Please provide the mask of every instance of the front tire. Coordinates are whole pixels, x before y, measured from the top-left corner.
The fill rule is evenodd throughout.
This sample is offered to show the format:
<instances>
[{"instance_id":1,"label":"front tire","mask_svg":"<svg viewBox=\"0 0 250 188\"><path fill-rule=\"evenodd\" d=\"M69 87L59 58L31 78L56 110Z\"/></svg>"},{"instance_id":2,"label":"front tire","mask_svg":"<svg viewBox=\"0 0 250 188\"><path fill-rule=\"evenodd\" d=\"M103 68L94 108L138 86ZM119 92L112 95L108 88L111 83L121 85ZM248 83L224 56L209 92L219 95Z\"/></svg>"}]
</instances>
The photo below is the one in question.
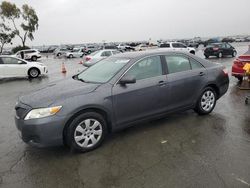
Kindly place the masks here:
<instances>
[{"instance_id":1,"label":"front tire","mask_svg":"<svg viewBox=\"0 0 250 188\"><path fill-rule=\"evenodd\" d=\"M102 115L99 114L94 112L86 112L76 117L71 123L67 129L67 135L66 133L67 139L67 143L73 151L76 150L82 152L87 152L95 149L100 146L104 139L107 133L107 125L105 120Z\"/></svg>"},{"instance_id":2,"label":"front tire","mask_svg":"<svg viewBox=\"0 0 250 188\"><path fill-rule=\"evenodd\" d=\"M40 72L37 68L31 68L28 72L28 76L31 78L37 78L39 76Z\"/></svg>"},{"instance_id":3,"label":"front tire","mask_svg":"<svg viewBox=\"0 0 250 188\"><path fill-rule=\"evenodd\" d=\"M213 88L209 87L208 87L204 89L197 102L196 106L194 110L200 115L206 115L212 112L216 104L216 93Z\"/></svg>"},{"instance_id":4,"label":"front tire","mask_svg":"<svg viewBox=\"0 0 250 188\"><path fill-rule=\"evenodd\" d=\"M70 59L74 57L73 56L71 53L69 56Z\"/></svg>"}]
</instances>

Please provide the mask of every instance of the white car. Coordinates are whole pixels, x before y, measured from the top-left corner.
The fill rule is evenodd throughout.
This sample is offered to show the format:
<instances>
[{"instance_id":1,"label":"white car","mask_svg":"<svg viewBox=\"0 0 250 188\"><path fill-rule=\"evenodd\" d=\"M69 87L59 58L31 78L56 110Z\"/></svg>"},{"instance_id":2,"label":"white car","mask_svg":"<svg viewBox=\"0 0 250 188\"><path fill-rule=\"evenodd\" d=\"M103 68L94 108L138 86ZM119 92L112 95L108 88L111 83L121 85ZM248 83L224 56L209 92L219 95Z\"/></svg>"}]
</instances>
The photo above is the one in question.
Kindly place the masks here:
<instances>
[{"instance_id":1,"label":"white car","mask_svg":"<svg viewBox=\"0 0 250 188\"><path fill-rule=\"evenodd\" d=\"M103 59L104 59L110 56L115 55L122 52L118 51L119 50L111 50L105 49L107 50L100 50L93 53L85 57L85 62L83 64L84 66L89 67L95 64Z\"/></svg>"},{"instance_id":2,"label":"white car","mask_svg":"<svg viewBox=\"0 0 250 188\"><path fill-rule=\"evenodd\" d=\"M188 52L194 54L195 54L195 50L196 52L195 48L189 47L188 48L185 44L178 42L167 42L160 44L160 48L164 48L175 51L181 51Z\"/></svg>"},{"instance_id":3,"label":"white car","mask_svg":"<svg viewBox=\"0 0 250 188\"><path fill-rule=\"evenodd\" d=\"M150 46L145 44L141 44L135 47L135 51L143 51L152 49L156 49L158 47L156 46Z\"/></svg>"},{"instance_id":4,"label":"white car","mask_svg":"<svg viewBox=\"0 0 250 188\"><path fill-rule=\"evenodd\" d=\"M35 49L29 49L25 50L21 50L19 51L15 54L14 53L14 57L22 58L21 55L22 51L24 54L24 59L27 60L37 61L37 59L41 58L41 55L39 51Z\"/></svg>"},{"instance_id":5,"label":"white car","mask_svg":"<svg viewBox=\"0 0 250 188\"><path fill-rule=\"evenodd\" d=\"M78 58L82 57L88 53L85 52L85 48L75 48L71 51L65 52L65 56L68 58L78 57Z\"/></svg>"},{"instance_id":6,"label":"white car","mask_svg":"<svg viewBox=\"0 0 250 188\"><path fill-rule=\"evenodd\" d=\"M44 75L48 73L48 67L43 64L39 62L31 62L18 58L10 56L0 56L0 78L19 77L25 77L27 76L31 78L35 78L39 76L40 75Z\"/></svg>"}]
</instances>

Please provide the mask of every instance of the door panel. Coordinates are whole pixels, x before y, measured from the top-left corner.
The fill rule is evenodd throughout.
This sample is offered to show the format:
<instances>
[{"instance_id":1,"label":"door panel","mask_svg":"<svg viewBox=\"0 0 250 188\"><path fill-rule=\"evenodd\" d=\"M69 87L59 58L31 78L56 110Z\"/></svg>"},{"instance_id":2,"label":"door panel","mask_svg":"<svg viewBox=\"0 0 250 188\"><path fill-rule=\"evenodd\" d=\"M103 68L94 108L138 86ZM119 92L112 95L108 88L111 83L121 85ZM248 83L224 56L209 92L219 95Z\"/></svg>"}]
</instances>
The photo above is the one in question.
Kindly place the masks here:
<instances>
[{"instance_id":1,"label":"door panel","mask_svg":"<svg viewBox=\"0 0 250 188\"><path fill-rule=\"evenodd\" d=\"M195 103L199 95L201 90L203 87L204 80L206 79L206 70L204 69L199 69L195 70L192 70L181 72L176 73L168 75L169 88L171 92L170 97L170 101L169 106L172 110L173 109L190 106Z\"/></svg>"},{"instance_id":2,"label":"door panel","mask_svg":"<svg viewBox=\"0 0 250 188\"><path fill-rule=\"evenodd\" d=\"M116 121L118 125L127 123L142 118L165 111L167 107L166 104L169 97L168 85L166 81L166 75L156 77L147 79L139 80L133 84L128 84L124 86L118 84L113 87L113 105L115 110Z\"/></svg>"},{"instance_id":3,"label":"door panel","mask_svg":"<svg viewBox=\"0 0 250 188\"><path fill-rule=\"evenodd\" d=\"M169 108L172 110L178 108L190 106L194 104L198 97L202 88L203 88L204 80L206 80L206 75L207 73L205 68L198 62L192 59L185 56L179 55L167 55L169 56L165 56L165 57L167 64L168 70L168 74L167 76L169 85L170 93L170 97Z\"/></svg>"},{"instance_id":4,"label":"door panel","mask_svg":"<svg viewBox=\"0 0 250 188\"><path fill-rule=\"evenodd\" d=\"M118 84L114 85L113 90L113 102L116 120L117 124L119 125L128 123L132 121L147 117L148 116L162 112L166 109L166 102L169 98L168 86L167 81L166 75L163 74L162 64L162 60L160 56L154 56L145 58L137 62L128 70L124 76L131 76L136 79L136 83L123 85Z\"/></svg>"}]
</instances>

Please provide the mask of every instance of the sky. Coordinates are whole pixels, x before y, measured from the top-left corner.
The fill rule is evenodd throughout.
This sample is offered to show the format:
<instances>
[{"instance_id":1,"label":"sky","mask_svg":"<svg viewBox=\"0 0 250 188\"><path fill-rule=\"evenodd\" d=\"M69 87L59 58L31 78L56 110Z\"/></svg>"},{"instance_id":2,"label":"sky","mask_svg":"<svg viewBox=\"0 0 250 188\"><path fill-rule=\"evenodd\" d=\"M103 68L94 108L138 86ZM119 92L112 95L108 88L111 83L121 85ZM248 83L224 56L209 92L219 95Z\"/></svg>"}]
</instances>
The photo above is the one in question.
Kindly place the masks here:
<instances>
[{"instance_id":1,"label":"sky","mask_svg":"<svg viewBox=\"0 0 250 188\"><path fill-rule=\"evenodd\" d=\"M39 27L34 35L35 39L32 41L26 41L28 45L76 44L92 42L113 42L150 40L167 39L202 37L223 36L246 34L250 34L250 0L9 0L10 2L15 3L20 7L26 3L34 8L39 18ZM16 38L13 45L21 44L20 40Z\"/></svg>"}]
</instances>

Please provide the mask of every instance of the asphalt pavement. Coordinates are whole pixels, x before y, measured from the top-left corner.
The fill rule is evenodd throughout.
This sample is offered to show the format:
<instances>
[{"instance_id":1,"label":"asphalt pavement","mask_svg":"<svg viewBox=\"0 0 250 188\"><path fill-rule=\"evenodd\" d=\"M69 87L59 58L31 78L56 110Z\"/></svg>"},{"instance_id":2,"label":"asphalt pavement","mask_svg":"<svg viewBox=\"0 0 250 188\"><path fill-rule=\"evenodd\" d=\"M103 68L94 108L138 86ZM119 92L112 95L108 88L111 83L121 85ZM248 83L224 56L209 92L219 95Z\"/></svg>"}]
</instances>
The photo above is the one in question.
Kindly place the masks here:
<instances>
[{"instance_id":1,"label":"asphalt pavement","mask_svg":"<svg viewBox=\"0 0 250 188\"><path fill-rule=\"evenodd\" d=\"M37 89L49 83L69 77L83 70L83 66L79 63L81 59L59 59L52 56L44 56L40 61L49 66L48 76L30 80L26 78L20 79L8 79L0 80L0 188L20 187L31 188L81 187L90 188L138 188L142 187L149 188L167 187L174 188L227 187L250 187L250 105L243 104L245 97L250 91L239 90L237 86L237 80L230 76L230 86L228 91L218 102L213 112L206 116L199 116L191 110L166 116L166 118L138 125L110 135L101 147L89 153L71 153L67 148L59 147L38 149L25 144L19 137L14 122L14 107L18 96ZM210 61L221 63L230 70L234 58L229 57L220 59L211 57ZM240 55L249 49L246 43L237 44L233 43ZM61 65L64 61L67 71L66 75L61 73ZM196 55L203 57L201 48Z\"/></svg>"}]
</instances>

